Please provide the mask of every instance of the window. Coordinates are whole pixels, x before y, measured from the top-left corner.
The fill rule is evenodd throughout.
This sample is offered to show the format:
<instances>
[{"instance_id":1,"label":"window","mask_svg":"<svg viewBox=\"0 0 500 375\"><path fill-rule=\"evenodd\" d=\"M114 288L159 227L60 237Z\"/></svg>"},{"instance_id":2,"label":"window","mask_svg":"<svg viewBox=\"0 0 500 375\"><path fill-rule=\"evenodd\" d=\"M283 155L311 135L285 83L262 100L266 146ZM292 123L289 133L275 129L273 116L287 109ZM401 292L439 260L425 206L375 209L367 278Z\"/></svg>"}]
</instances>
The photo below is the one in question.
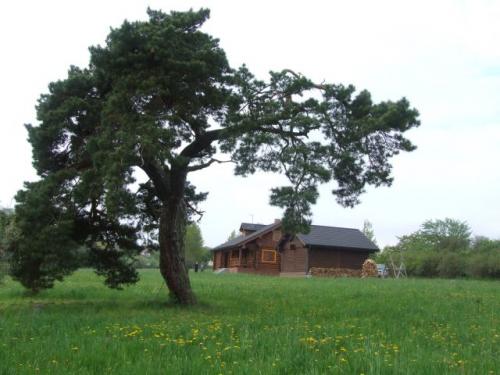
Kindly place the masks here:
<instances>
[{"instance_id":1,"label":"window","mask_svg":"<svg viewBox=\"0 0 500 375\"><path fill-rule=\"evenodd\" d=\"M277 254L275 250L271 249L262 249L261 254L261 259L262 263L276 263Z\"/></svg>"}]
</instances>

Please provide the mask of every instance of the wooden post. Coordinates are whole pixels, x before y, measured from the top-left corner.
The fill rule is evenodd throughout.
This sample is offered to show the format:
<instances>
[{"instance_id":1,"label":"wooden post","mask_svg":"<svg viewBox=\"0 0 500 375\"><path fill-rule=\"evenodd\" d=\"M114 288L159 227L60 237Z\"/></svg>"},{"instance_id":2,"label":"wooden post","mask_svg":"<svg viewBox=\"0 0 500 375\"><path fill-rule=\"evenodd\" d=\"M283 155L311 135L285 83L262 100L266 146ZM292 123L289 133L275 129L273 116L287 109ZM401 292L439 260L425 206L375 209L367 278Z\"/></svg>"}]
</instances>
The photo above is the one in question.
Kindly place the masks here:
<instances>
[{"instance_id":1,"label":"wooden post","mask_svg":"<svg viewBox=\"0 0 500 375\"><path fill-rule=\"evenodd\" d=\"M239 251L239 262L238 266L241 267L242 257L242 249L240 246Z\"/></svg>"}]
</instances>

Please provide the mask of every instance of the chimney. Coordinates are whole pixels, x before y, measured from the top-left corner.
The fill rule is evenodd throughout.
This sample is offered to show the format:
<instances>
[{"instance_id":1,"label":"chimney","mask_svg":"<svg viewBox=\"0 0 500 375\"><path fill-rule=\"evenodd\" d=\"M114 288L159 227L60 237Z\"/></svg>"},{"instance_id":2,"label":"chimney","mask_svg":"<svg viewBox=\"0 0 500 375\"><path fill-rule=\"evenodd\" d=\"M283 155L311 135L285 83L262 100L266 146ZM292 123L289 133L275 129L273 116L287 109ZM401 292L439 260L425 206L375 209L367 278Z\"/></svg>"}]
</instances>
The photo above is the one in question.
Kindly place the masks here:
<instances>
[{"instance_id":1,"label":"chimney","mask_svg":"<svg viewBox=\"0 0 500 375\"><path fill-rule=\"evenodd\" d=\"M280 223L282 221L279 219L274 219L274 224Z\"/></svg>"}]
</instances>

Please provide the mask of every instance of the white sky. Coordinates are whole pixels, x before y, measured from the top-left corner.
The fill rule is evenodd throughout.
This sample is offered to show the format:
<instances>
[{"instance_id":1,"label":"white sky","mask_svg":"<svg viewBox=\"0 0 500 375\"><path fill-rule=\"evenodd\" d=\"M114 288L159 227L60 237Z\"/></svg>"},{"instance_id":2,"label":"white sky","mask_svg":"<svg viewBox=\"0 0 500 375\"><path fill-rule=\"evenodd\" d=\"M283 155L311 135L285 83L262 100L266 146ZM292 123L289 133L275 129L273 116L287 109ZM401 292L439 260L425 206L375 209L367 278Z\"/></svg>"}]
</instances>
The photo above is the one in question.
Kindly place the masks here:
<instances>
[{"instance_id":1,"label":"white sky","mask_svg":"<svg viewBox=\"0 0 500 375\"><path fill-rule=\"evenodd\" d=\"M500 1L273 1L134 1L130 0L72 1L17 1L0 2L0 42L2 54L0 60L0 206L14 206L13 197L24 181L37 178L31 164L31 151L23 123L36 123L34 106L40 94L46 92L48 83L65 77L69 65L87 66L89 46L103 43L110 26L118 27L125 18L130 20L145 19L147 6L165 11L204 7L211 8L211 18L203 29L218 37L233 67L246 62L252 72L263 78L269 70L292 69L319 81L353 84L359 89L367 88L376 100L407 98L420 111L422 125L408 134L419 149L393 159L395 183L389 188L369 189L362 197L362 203L353 209L345 209L336 204L328 185L321 189L322 196L314 209L313 224L331 225L361 228L365 218L372 222L379 245L394 244L399 236L414 231L424 220L449 217L468 221L475 233L500 239ZM220 165L192 175L191 179L201 190L211 192L203 207L206 213L200 224L207 245L214 246L223 241L243 221L267 223L280 216L280 210L268 206L269 189L283 182L281 177L260 174L246 179L232 176L231 165Z\"/></svg>"}]
</instances>

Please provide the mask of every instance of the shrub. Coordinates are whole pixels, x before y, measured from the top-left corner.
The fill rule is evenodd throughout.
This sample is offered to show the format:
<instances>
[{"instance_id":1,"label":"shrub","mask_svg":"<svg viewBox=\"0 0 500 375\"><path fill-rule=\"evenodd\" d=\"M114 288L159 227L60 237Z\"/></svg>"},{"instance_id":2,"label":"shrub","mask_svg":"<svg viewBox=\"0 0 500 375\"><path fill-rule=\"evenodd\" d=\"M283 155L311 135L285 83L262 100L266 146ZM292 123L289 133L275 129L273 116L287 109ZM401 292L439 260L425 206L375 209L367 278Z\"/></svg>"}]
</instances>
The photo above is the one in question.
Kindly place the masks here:
<instances>
[{"instance_id":1,"label":"shrub","mask_svg":"<svg viewBox=\"0 0 500 375\"><path fill-rule=\"evenodd\" d=\"M493 240L483 236L476 236L473 242L472 249L472 250L476 252L491 251L496 251L494 250L500 251L500 240Z\"/></svg>"},{"instance_id":2,"label":"shrub","mask_svg":"<svg viewBox=\"0 0 500 375\"><path fill-rule=\"evenodd\" d=\"M159 254L156 250L155 252L144 252L140 254L140 255L136 257L136 262L135 264L136 268L159 268Z\"/></svg>"},{"instance_id":3,"label":"shrub","mask_svg":"<svg viewBox=\"0 0 500 375\"><path fill-rule=\"evenodd\" d=\"M0 284L2 284L4 280L7 273L7 263L2 259L2 255L0 253Z\"/></svg>"},{"instance_id":4,"label":"shrub","mask_svg":"<svg viewBox=\"0 0 500 375\"><path fill-rule=\"evenodd\" d=\"M0 283L2 282L8 272L8 268L6 251L8 244L8 238L9 232L13 231L13 214L12 210L8 209L0 208Z\"/></svg>"},{"instance_id":5,"label":"shrub","mask_svg":"<svg viewBox=\"0 0 500 375\"><path fill-rule=\"evenodd\" d=\"M469 276L480 278L500 278L500 249L496 250L484 251L476 252L472 253L469 257L466 267L466 271Z\"/></svg>"},{"instance_id":6,"label":"shrub","mask_svg":"<svg viewBox=\"0 0 500 375\"><path fill-rule=\"evenodd\" d=\"M384 263L390 267L393 260L396 266L404 262L408 276L425 277L436 277L453 278L467 276L477 278L500 278L500 240L495 240L480 236L476 236L472 241L468 240L470 234L465 223L447 219L443 221L428 221L420 231L400 237L397 246L386 246L383 251L374 256L377 263ZM431 236L429 230L437 227L436 235ZM439 237L443 241L438 241Z\"/></svg>"},{"instance_id":7,"label":"shrub","mask_svg":"<svg viewBox=\"0 0 500 375\"><path fill-rule=\"evenodd\" d=\"M465 276L466 262L466 252L452 252L448 251L441 254L440 260L437 268L440 277L452 278L461 277Z\"/></svg>"},{"instance_id":8,"label":"shrub","mask_svg":"<svg viewBox=\"0 0 500 375\"><path fill-rule=\"evenodd\" d=\"M408 275L412 276L431 277L435 277L439 276L439 266L441 255L436 252L428 250L424 250L420 251L411 251L404 254L404 260L406 267Z\"/></svg>"}]
</instances>

